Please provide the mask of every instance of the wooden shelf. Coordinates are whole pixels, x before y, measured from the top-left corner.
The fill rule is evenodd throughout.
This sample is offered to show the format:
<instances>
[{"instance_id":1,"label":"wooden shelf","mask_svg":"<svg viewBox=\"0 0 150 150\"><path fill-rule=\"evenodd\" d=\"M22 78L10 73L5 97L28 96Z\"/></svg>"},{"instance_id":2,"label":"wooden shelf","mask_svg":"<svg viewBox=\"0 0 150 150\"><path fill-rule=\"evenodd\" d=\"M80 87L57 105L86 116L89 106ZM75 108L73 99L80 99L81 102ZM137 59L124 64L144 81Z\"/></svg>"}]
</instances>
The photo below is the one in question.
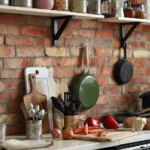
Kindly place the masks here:
<instances>
[{"instance_id":1,"label":"wooden shelf","mask_svg":"<svg viewBox=\"0 0 150 150\"><path fill-rule=\"evenodd\" d=\"M125 18L117 17L110 17L112 18L107 18L99 19L99 21L104 22L108 22L121 23L131 23L138 22L144 24L149 24L150 22L150 20L144 19L133 18L129 18L123 17Z\"/></svg>"},{"instance_id":2,"label":"wooden shelf","mask_svg":"<svg viewBox=\"0 0 150 150\"><path fill-rule=\"evenodd\" d=\"M54 17L69 16L74 16L75 19L97 19L104 18L104 16L102 15L86 14L82 13L78 13L66 11L58 11L54 10L42 9L30 8L22 7L6 6L0 5L0 12L5 13L19 14L28 15L41 16Z\"/></svg>"}]
</instances>

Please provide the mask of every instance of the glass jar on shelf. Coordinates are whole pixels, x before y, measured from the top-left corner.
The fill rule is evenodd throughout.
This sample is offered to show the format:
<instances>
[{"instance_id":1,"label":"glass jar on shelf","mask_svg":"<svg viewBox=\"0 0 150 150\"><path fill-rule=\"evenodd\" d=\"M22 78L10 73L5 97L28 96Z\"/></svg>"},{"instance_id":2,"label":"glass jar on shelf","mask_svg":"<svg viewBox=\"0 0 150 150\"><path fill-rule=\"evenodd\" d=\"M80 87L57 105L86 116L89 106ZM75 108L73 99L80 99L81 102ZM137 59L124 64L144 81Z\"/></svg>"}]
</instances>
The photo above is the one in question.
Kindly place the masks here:
<instances>
[{"instance_id":1,"label":"glass jar on shelf","mask_svg":"<svg viewBox=\"0 0 150 150\"><path fill-rule=\"evenodd\" d=\"M72 12L83 13L87 13L87 0L71 0L70 5L70 11Z\"/></svg>"},{"instance_id":2,"label":"glass jar on shelf","mask_svg":"<svg viewBox=\"0 0 150 150\"><path fill-rule=\"evenodd\" d=\"M146 15L148 20L150 20L150 1L149 0L145 0L145 9Z\"/></svg>"},{"instance_id":3,"label":"glass jar on shelf","mask_svg":"<svg viewBox=\"0 0 150 150\"><path fill-rule=\"evenodd\" d=\"M88 5L87 3L88 7L87 5L87 12L90 14L95 14L100 15L101 13L101 0L87 0Z\"/></svg>"},{"instance_id":4,"label":"glass jar on shelf","mask_svg":"<svg viewBox=\"0 0 150 150\"><path fill-rule=\"evenodd\" d=\"M116 3L115 5L116 1L114 0L102 0L101 5L101 9L102 15L104 15L106 17L114 17L115 15L116 7Z\"/></svg>"},{"instance_id":5,"label":"glass jar on shelf","mask_svg":"<svg viewBox=\"0 0 150 150\"><path fill-rule=\"evenodd\" d=\"M54 10L63 11L68 11L68 0L54 0Z\"/></svg>"}]
</instances>

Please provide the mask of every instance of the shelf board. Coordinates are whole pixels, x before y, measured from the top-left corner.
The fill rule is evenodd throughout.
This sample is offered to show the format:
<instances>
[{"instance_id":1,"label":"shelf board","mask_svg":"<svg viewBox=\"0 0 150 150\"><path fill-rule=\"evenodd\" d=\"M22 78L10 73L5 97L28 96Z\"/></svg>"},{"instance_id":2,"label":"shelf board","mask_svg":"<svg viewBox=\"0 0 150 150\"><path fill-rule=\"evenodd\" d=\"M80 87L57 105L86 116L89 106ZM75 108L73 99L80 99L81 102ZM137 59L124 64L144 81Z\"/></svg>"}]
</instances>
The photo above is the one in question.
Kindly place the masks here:
<instances>
[{"instance_id":1,"label":"shelf board","mask_svg":"<svg viewBox=\"0 0 150 150\"><path fill-rule=\"evenodd\" d=\"M75 19L97 19L104 18L104 16L102 15L86 14L82 13L78 13L66 11L59 11L53 10L43 9L29 8L23 7L7 6L0 5L0 12L5 13L19 14L28 15L41 16L54 17L69 16L74 16Z\"/></svg>"},{"instance_id":2,"label":"shelf board","mask_svg":"<svg viewBox=\"0 0 150 150\"><path fill-rule=\"evenodd\" d=\"M138 22L144 24L149 24L150 22L150 20L144 19L133 18L129 18L123 17L125 18L117 17L109 17L111 18L107 18L99 19L99 21L103 22L107 22L120 23L131 23Z\"/></svg>"}]
</instances>

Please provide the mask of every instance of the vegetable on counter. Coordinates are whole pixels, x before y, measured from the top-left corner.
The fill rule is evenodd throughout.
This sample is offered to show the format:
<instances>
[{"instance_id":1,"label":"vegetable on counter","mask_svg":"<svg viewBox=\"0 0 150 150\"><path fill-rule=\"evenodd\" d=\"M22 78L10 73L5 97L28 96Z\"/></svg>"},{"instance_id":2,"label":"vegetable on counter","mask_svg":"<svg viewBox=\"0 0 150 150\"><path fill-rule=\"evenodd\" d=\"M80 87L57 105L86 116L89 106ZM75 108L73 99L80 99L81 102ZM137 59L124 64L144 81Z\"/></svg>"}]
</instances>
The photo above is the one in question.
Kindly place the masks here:
<instances>
[{"instance_id":1,"label":"vegetable on counter","mask_svg":"<svg viewBox=\"0 0 150 150\"><path fill-rule=\"evenodd\" d=\"M118 127L118 123L113 116L110 115L106 117L103 122L103 126L107 129L117 129Z\"/></svg>"},{"instance_id":2,"label":"vegetable on counter","mask_svg":"<svg viewBox=\"0 0 150 150\"><path fill-rule=\"evenodd\" d=\"M87 126L95 126L100 127L100 123L99 119L98 119L94 117L87 117L85 121L84 120L84 125L87 124L89 125Z\"/></svg>"},{"instance_id":3,"label":"vegetable on counter","mask_svg":"<svg viewBox=\"0 0 150 150\"><path fill-rule=\"evenodd\" d=\"M54 128L51 133L54 138L58 138L62 137L62 133L60 129L56 128Z\"/></svg>"},{"instance_id":4,"label":"vegetable on counter","mask_svg":"<svg viewBox=\"0 0 150 150\"><path fill-rule=\"evenodd\" d=\"M62 135L63 139L68 140L72 139L74 134L72 128L66 128L68 129L64 129L62 132Z\"/></svg>"}]
</instances>

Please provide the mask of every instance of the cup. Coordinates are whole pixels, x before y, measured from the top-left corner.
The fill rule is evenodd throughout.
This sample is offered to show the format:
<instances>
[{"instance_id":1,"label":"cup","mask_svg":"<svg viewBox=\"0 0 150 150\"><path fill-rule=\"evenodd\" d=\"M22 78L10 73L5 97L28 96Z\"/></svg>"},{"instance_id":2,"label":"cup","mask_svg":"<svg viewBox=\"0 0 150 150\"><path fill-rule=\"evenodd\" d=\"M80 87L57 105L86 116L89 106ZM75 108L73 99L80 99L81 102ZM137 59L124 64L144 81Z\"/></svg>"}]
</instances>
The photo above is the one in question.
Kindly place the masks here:
<instances>
[{"instance_id":1,"label":"cup","mask_svg":"<svg viewBox=\"0 0 150 150\"><path fill-rule=\"evenodd\" d=\"M5 141L6 135L6 124L7 123L3 122L1 123L0 124L0 143L3 143L4 139Z\"/></svg>"},{"instance_id":2,"label":"cup","mask_svg":"<svg viewBox=\"0 0 150 150\"><path fill-rule=\"evenodd\" d=\"M71 127L74 131L77 127L78 119L78 116L76 115L65 115L64 118L64 127L66 128L70 128Z\"/></svg>"},{"instance_id":3,"label":"cup","mask_svg":"<svg viewBox=\"0 0 150 150\"><path fill-rule=\"evenodd\" d=\"M37 120L39 121L33 120L28 120L30 121L26 121L26 138L29 139L34 140L38 140L42 138L42 120Z\"/></svg>"}]
</instances>

